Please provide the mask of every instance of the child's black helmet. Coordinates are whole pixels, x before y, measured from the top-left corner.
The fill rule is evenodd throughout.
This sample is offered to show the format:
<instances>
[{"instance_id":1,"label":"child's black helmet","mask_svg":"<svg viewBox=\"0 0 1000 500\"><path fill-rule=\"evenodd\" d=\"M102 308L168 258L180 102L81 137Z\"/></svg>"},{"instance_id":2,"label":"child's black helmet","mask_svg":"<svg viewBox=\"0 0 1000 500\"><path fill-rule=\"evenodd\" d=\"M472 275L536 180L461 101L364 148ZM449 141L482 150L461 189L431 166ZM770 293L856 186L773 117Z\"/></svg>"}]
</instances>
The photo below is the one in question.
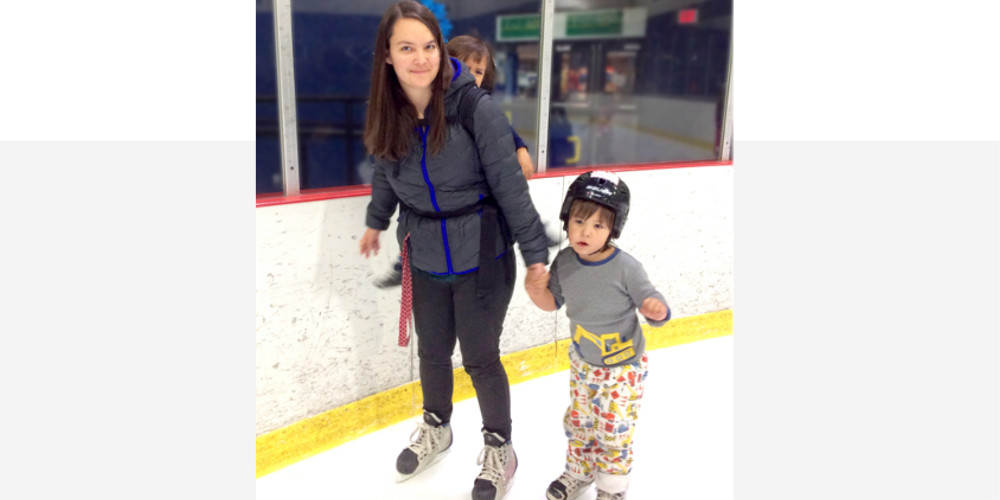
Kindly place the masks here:
<instances>
[{"instance_id":1,"label":"child's black helmet","mask_svg":"<svg viewBox=\"0 0 1000 500\"><path fill-rule=\"evenodd\" d=\"M568 227L570 208L574 199L585 199L605 206L614 211L615 215L614 225L609 236L614 239L619 237L626 221L630 202L630 194L627 185L615 173L604 171L592 171L580 175L571 183L563 203L560 214L564 230Z\"/></svg>"}]
</instances>

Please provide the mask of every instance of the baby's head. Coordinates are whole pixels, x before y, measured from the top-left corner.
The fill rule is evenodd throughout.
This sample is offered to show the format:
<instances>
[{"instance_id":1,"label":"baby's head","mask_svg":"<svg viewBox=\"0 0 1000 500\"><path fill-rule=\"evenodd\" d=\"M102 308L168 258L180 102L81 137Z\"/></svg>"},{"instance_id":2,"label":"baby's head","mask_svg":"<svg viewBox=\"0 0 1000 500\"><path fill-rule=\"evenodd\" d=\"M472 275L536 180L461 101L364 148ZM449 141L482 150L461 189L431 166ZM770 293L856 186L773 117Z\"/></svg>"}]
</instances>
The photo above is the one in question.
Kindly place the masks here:
<instances>
[{"instance_id":1,"label":"baby's head","mask_svg":"<svg viewBox=\"0 0 1000 500\"><path fill-rule=\"evenodd\" d=\"M560 219L564 224L564 230L567 229L570 217L586 219L596 212L600 211L600 219L610 230L610 238L615 240L619 237L627 219L630 203L630 192L626 184L615 173L606 171L591 171L580 175L571 184L566 194L560 213Z\"/></svg>"},{"instance_id":2,"label":"baby's head","mask_svg":"<svg viewBox=\"0 0 1000 500\"><path fill-rule=\"evenodd\" d=\"M483 39L468 35L461 35L450 40L447 44L447 50L449 55L456 58L469 67L472 74L476 79L476 85L490 92L493 88L496 71L491 48Z\"/></svg>"},{"instance_id":3,"label":"baby's head","mask_svg":"<svg viewBox=\"0 0 1000 500\"><path fill-rule=\"evenodd\" d=\"M604 257L602 253L611 248L611 228L614 227L615 215L613 210L602 204L584 199L578 198L572 201L566 226L567 241L572 249L582 258L586 260L600 259Z\"/></svg>"}]
</instances>

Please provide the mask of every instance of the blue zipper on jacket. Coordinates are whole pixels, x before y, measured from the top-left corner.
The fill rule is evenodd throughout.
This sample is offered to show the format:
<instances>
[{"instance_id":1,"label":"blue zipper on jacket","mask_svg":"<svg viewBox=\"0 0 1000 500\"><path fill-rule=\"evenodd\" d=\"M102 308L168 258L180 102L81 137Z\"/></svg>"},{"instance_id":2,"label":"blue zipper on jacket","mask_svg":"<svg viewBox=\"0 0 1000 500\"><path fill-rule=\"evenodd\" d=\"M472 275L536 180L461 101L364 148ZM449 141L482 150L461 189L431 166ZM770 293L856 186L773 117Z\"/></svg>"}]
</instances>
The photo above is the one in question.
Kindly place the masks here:
<instances>
[{"instance_id":1,"label":"blue zipper on jacket","mask_svg":"<svg viewBox=\"0 0 1000 500\"><path fill-rule=\"evenodd\" d=\"M437 212L441 211L436 200L436 192L434 187L429 178L426 162L427 140L428 126L421 126L419 129L423 144L422 156L421 161L422 172L425 182L428 187L433 208ZM446 227L446 219L440 219L441 228L448 272L450 274L454 274L450 253L450 249Z\"/></svg>"}]
</instances>

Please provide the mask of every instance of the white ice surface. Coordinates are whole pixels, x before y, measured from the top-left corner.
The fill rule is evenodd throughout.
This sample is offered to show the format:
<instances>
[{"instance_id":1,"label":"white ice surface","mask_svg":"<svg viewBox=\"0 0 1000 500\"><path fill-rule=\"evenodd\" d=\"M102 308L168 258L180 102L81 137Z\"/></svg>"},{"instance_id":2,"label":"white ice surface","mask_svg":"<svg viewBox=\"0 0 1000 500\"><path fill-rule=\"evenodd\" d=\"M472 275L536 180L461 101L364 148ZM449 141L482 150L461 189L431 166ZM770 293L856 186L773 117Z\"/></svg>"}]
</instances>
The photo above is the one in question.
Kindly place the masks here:
<instances>
[{"instance_id":1,"label":"white ice surface","mask_svg":"<svg viewBox=\"0 0 1000 500\"><path fill-rule=\"evenodd\" d=\"M635 436L633 472L628 496L629 500L646 499L733 499L733 336L728 336L649 351L649 375ZM442 460L418 476L402 483L394 483L396 455L406 446L417 419L410 419L367 435L274 472L256 480L257 500L339 499L408 499L467 500L479 469L475 462L482 445L480 412L475 398L456 403L452 419L454 443ZM566 442L561 423L568 400L568 371L564 371L511 386L513 441L519 462L515 483L505 500L544 500L546 486L562 472ZM596 492L592 487L580 500L594 500Z\"/></svg>"}]
</instances>

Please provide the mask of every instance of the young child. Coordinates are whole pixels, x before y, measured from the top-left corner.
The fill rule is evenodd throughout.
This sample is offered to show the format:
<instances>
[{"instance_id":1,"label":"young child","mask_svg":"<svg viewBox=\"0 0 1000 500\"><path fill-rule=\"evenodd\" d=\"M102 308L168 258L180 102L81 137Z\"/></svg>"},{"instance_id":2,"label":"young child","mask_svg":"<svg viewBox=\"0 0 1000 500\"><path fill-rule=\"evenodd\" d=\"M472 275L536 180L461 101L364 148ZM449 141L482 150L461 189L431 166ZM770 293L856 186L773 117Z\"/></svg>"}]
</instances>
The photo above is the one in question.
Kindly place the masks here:
<instances>
[{"instance_id":1,"label":"young child","mask_svg":"<svg viewBox=\"0 0 1000 500\"><path fill-rule=\"evenodd\" d=\"M469 35L461 35L450 40L446 45L449 56L454 57L467 66L475 79L475 85L492 93L496 72L492 52L488 44L483 40L477 37ZM526 144L511 126L518 161L526 180L530 180L535 173L535 169ZM389 272L375 280L375 286L379 288L392 288L401 284L402 270L401 258L393 260L393 266Z\"/></svg>"},{"instance_id":2,"label":"young child","mask_svg":"<svg viewBox=\"0 0 1000 500\"><path fill-rule=\"evenodd\" d=\"M530 299L544 311L553 311L565 304L569 320L572 343L569 353L571 364L570 389L572 399L563 420L568 442L565 470L547 489L546 497L551 500L566 500L581 496L595 480L600 500L624 500L632 464L632 439L647 371L647 356L644 351L645 340L636 310L653 326L661 326L670 319L670 310L664 298L650 282L640 262L610 242L620 235L628 214L630 197L627 185L611 172L595 171L582 174L569 187L560 214L570 244L557 255L548 273L529 273L525 283Z\"/></svg>"},{"instance_id":3,"label":"young child","mask_svg":"<svg viewBox=\"0 0 1000 500\"><path fill-rule=\"evenodd\" d=\"M469 35L461 35L450 40L447 44L447 49L450 55L458 59L468 66L476 81L476 85L492 94L496 76L496 69L491 49L485 41L477 37ZM530 180L535 173L535 169L526 144L511 126L514 139L517 156L526 180Z\"/></svg>"}]
</instances>

